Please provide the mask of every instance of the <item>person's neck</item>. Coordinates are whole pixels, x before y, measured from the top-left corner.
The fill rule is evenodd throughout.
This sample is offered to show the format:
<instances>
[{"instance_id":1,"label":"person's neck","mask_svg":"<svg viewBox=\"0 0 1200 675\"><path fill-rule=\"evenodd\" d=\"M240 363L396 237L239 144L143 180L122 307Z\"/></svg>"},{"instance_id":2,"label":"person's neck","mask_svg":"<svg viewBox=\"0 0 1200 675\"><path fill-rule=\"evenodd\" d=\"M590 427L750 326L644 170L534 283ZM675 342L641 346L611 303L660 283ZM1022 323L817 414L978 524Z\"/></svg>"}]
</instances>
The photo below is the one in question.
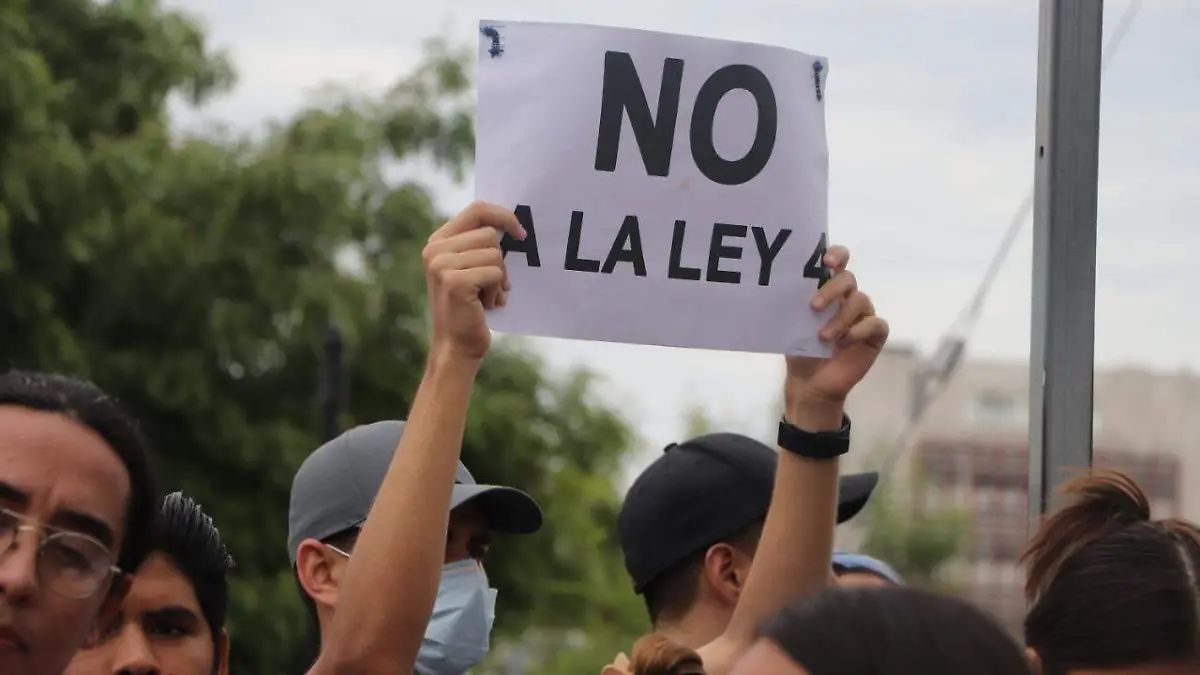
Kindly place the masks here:
<instances>
[{"instance_id":1,"label":"person's neck","mask_svg":"<svg viewBox=\"0 0 1200 675\"><path fill-rule=\"evenodd\" d=\"M653 630L677 643L694 650L704 646L714 641L723 633L729 622L729 615L721 613L710 607L697 607L679 620L656 624Z\"/></svg>"},{"instance_id":2,"label":"person's neck","mask_svg":"<svg viewBox=\"0 0 1200 675\"><path fill-rule=\"evenodd\" d=\"M328 642L328 635L333 619L333 612L324 608L318 608L318 617L316 629L316 634L319 641L314 650L318 659L320 657L320 653Z\"/></svg>"}]
</instances>

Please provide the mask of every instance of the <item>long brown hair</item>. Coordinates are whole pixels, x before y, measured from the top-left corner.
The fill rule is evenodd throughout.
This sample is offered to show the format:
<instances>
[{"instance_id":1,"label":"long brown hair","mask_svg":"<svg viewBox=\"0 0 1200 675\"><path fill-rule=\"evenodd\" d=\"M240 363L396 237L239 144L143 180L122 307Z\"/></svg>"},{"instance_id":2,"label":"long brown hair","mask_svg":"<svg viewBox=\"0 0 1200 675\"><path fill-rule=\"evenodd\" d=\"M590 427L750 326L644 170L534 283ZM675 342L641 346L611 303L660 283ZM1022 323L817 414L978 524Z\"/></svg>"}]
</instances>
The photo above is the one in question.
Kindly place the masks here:
<instances>
[{"instance_id":1,"label":"long brown hair","mask_svg":"<svg viewBox=\"0 0 1200 675\"><path fill-rule=\"evenodd\" d=\"M1196 578L1200 567L1200 527L1180 519L1152 520L1149 499L1131 477L1117 471L1095 470L1071 480L1063 489L1069 503L1045 520L1021 559L1027 568L1026 596L1032 606L1025 620L1025 644L1037 651L1047 673L1054 674L1076 669L1108 669L1200 661L1200 589Z\"/></svg>"}]
</instances>

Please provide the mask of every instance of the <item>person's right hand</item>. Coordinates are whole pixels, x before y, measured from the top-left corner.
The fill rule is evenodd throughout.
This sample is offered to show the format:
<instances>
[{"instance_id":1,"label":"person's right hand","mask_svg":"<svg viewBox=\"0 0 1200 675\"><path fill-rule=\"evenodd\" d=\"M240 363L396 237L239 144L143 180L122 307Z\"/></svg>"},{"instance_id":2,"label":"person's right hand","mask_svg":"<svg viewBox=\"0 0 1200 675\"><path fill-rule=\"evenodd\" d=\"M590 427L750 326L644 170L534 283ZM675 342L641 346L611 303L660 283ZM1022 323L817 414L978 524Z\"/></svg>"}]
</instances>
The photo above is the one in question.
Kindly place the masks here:
<instances>
[{"instance_id":1,"label":"person's right hand","mask_svg":"<svg viewBox=\"0 0 1200 675\"><path fill-rule=\"evenodd\" d=\"M504 305L509 287L500 241L502 235L507 234L519 240L525 237L525 232L511 210L492 204L476 202L467 207L431 235L423 253L433 325L431 351L435 353L447 352L454 356L476 360L482 359L490 345L490 335L484 315L484 310Z\"/></svg>"}]
</instances>

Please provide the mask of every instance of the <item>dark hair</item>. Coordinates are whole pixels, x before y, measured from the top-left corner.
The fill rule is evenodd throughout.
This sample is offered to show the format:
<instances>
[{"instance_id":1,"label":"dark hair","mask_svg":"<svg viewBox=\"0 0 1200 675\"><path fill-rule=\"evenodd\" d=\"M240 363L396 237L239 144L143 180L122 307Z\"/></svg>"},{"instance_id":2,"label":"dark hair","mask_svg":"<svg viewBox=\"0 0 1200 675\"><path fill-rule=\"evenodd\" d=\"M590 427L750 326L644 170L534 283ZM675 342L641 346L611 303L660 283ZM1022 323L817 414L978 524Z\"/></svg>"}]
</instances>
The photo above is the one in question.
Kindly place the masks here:
<instances>
[{"instance_id":1,"label":"dark hair","mask_svg":"<svg viewBox=\"0 0 1200 675\"><path fill-rule=\"evenodd\" d=\"M153 550L164 553L176 568L186 576L194 590L204 618L214 638L214 644L225 623L229 595L228 575L235 565L234 559L222 542L220 534L213 521L197 502L178 491L166 496L162 505Z\"/></svg>"},{"instance_id":2,"label":"dark hair","mask_svg":"<svg viewBox=\"0 0 1200 675\"><path fill-rule=\"evenodd\" d=\"M117 564L124 572L133 573L149 553L153 524L157 514L157 491L149 460L149 451L135 419L115 400L93 384L73 377L57 374L12 370L0 375L0 405L11 405L39 411L61 414L91 429L109 445L123 464L130 477L130 493L125 512L124 537L118 556Z\"/></svg>"},{"instance_id":3,"label":"dark hair","mask_svg":"<svg viewBox=\"0 0 1200 675\"><path fill-rule=\"evenodd\" d=\"M895 586L887 587L825 590L780 612L763 626L759 637L771 641L812 675L894 675L917 673L988 675L1030 675L1030 666L1017 642L990 617L962 600L938 595L918 589Z\"/></svg>"},{"instance_id":4,"label":"dark hair","mask_svg":"<svg viewBox=\"0 0 1200 675\"><path fill-rule=\"evenodd\" d=\"M645 586L642 593L652 624L657 627L680 620L690 611L697 600L704 561L708 550L714 545L725 543L750 555L754 554L762 533L763 521L759 520L743 528L728 537L704 546L663 571Z\"/></svg>"},{"instance_id":5,"label":"dark hair","mask_svg":"<svg viewBox=\"0 0 1200 675\"><path fill-rule=\"evenodd\" d=\"M1116 471L1095 471L1070 481L1063 489L1071 502L1045 520L1022 559L1028 566L1026 594L1032 606L1025 620L1025 643L1037 652L1047 673L1062 673L1072 669L1104 669L1193 662L1200 659L1197 574L1200 569L1200 529L1190 522L1173 519L1152 521L1148 498L1131 478Z\"/></svg>"}]
</instances>

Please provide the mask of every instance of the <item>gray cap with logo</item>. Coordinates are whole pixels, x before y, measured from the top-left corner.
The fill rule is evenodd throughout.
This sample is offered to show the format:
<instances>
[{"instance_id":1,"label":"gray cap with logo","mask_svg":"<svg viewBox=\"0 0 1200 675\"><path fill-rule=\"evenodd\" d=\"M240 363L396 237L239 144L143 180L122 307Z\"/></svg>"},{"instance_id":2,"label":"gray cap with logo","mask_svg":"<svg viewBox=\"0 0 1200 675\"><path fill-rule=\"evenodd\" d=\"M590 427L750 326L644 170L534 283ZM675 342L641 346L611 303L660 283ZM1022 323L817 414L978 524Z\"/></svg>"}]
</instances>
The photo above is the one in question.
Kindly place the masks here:
<instances>
[{"instance_id":1,"label":"gray cap with logo","mask_svg":"<svg viewBox=\"0 0 1200 675\"><path fill-rule=\"evenodd\" d=\"M307 539L323 540L347 530L361 526L366 519L397 448L404 426L403 421L382 421L353 428L321 446L304 461L294 478L290 496L288 523L288 550L290 562L295 564L300 543ZM511 487L478 484L463 464L459 461L450 505L452 509L472 500L481 507L492 531L529 535L542 525L542 511L528 494Z\"/></svg>"}]
</instances>

